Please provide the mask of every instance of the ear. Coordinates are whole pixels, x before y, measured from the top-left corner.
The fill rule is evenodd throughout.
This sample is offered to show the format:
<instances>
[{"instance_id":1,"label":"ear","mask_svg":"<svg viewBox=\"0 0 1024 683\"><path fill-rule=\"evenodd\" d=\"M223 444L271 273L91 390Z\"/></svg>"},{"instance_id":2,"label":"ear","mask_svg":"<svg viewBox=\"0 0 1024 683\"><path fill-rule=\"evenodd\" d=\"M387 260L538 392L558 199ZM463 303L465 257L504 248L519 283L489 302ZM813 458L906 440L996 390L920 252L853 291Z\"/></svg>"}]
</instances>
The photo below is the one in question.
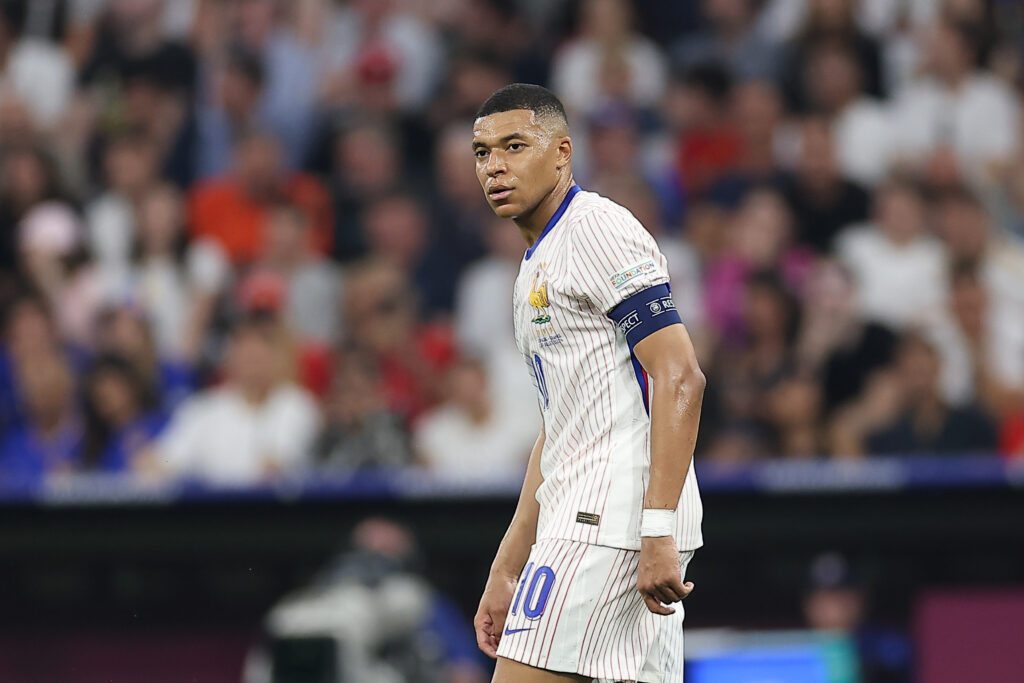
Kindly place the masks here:
<instances>
[{"instance_id":1,"label":"ear","mask_svg":"<svg viewBox=\"0 0 1024 683\"><path fill-rule=\"evenodd\" d=\"M571 138L565 135L558 143L556 168L560 170L570 164L572 159L573 149Z\"/></svg>"}]
</instances>

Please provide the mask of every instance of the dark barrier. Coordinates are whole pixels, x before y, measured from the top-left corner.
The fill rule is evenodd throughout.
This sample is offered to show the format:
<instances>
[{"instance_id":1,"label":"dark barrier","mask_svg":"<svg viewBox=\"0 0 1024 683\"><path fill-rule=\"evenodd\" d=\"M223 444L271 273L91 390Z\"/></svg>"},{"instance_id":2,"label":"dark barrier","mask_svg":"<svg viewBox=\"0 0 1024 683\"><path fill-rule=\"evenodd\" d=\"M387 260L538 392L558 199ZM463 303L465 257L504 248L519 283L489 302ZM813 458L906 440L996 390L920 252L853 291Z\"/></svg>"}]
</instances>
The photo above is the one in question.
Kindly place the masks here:
<instances>
[{"instance_id":1,"label":"dark barrier","mask_svg":"<svg viewBox=\"0 0 1024 683\"><path fill-rule=\"evenodd\" d=\"M254 633L266 609L285 592L301 584L341 548L352 525L373 514L405 522L420 539L425 574L471 615L495 548L513 511L516 484L471 487L432 482L417 474L405 472L353 479L322 476L271 488L231 491L186 484L155 488L114 479L75 479L41 489L7 486L0 512L0 580L4 586L0 633L4 637L77 631L158 632L207 629L234 636ZM809 559L824 550L846 553L871 588L874 618L907 625L915 597L924 587L1009 585L1024 583L1024 470L994 457L879 459L852 463L771 463L699 471L705 502L705 547L696 554L689 575L697 587L686 608L691 626L794 626L800 623L799 605Z\"/></svg>"}]
</instances>

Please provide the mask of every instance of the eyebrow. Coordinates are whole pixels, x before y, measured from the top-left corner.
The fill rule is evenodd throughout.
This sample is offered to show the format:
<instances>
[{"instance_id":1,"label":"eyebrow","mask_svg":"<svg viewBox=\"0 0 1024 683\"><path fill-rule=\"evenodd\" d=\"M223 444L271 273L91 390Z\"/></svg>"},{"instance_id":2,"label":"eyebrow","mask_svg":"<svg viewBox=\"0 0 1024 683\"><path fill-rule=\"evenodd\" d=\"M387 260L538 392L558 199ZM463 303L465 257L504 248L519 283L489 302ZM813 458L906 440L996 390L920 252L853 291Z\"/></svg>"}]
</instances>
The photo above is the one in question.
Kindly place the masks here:
<instances>
[{"instance_id":1,"label":"eyebrow","mask_svg":"<svg viewBox=\"0 0 1024 683\"><path fill-rule=\"evenodd\" d=\"M497 141L499 145L500 144L505 143L513 139L525 139L525 136L519 132L515 132L508 135L504 136ZM473 145L472 145L474 149L480 147L485 147L489 146L482 141L478 140L474 140Z\"/></svg>"}]
</instances>

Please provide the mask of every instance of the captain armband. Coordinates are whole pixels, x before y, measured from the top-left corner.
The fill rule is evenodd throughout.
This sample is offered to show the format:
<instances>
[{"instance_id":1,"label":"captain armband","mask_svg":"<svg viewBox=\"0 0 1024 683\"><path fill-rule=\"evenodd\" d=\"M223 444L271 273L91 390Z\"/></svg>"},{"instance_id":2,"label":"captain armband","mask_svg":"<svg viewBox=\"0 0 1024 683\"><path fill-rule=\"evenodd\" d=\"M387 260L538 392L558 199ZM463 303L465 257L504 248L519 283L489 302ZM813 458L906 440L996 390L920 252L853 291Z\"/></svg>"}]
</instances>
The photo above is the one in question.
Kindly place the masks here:
<instances>
[{"instance_id":1,"label":"captain armband","mask_svg":"<svg viewBox=\"0 0 1024 683\"><path fill-rule=\"evenodd\" d=\"M659 284L637 293L624 300L607 314L624 335L631 352L637 343L658 330L681 321L667 284Z\"/></svg>"}]
</instances>

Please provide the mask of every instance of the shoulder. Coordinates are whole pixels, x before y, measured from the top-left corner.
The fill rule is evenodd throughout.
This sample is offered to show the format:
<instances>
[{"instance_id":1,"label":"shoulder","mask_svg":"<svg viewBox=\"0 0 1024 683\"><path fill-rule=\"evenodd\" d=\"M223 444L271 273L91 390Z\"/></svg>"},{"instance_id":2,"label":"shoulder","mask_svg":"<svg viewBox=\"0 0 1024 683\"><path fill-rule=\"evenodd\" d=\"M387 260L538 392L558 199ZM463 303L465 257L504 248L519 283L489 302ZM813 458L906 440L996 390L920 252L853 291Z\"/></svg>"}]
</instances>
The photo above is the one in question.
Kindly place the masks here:
<instances>
[{"instance_id":1,"label":"shoulder","mask_svg":"<svg viewBox=\"0 0 1024 683\"><path fill-rule=\"evenodd\" d=\"M281 386L276 389L271 399L271 405L280 409L297 412L316 412L316 403L311 394L306 390L300 386L293 383L289 383Z\"/></svg>"},{"instance_id":2,"label":"shoulder","mask_svg":"<svg viewBox=\"0 0 1024 683\"><path fill-rule=\"evenodd\" d=\"M625 237L651 237L629 210L611 200L592 192L581 191L574 200L567 215L567 233L573 240L601 238L613 240Z\"/></svg>"}]
</instances>

